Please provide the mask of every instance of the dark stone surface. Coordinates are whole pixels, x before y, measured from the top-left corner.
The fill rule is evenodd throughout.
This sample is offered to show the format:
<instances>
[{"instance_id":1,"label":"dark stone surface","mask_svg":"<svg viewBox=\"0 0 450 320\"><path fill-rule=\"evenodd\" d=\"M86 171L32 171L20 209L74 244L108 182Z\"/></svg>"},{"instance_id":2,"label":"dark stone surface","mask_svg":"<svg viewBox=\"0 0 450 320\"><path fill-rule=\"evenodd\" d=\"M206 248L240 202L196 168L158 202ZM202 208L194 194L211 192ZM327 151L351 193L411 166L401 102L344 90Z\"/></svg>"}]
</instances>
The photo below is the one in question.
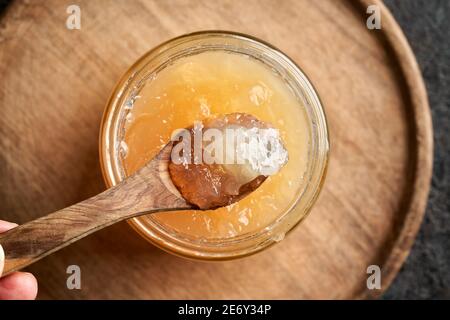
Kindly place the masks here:
<instances>
[{"instance_id":1,"label":"dark stone surface","mask_svg":"<svg viewBox=\"0 0 450 320\"><path fill-rule=\"evenodd\" d=\"M390 9L406 35L419 63L426 85L433 118L434 134L434 163L432 185L426 214L417 238L409 257L391 286L384 295L384 299L450 299L450 164L449 114L450 104L450 29L449 25L450 13L450 0L386 0L385 3Z\"/></svg>"},{"instance_id":2,"label":"dark stone surface","mask_svg":"<svg viewBox=\"0 0 450 320\"><path fill-rule=\"evenodd\" d=\"M384 295L383 299L450 299L450 164L449 114L450 104L450 30L449 24L450 16L450 0L385 0L386 4L390 9L405 33L415 53L426 83L433 118L434 132L434 170L431 191L427 211L419 233L409 257L391 286ZM0 0L0 13L7 5L10 0Z\"/></svg>"}]
</instances>

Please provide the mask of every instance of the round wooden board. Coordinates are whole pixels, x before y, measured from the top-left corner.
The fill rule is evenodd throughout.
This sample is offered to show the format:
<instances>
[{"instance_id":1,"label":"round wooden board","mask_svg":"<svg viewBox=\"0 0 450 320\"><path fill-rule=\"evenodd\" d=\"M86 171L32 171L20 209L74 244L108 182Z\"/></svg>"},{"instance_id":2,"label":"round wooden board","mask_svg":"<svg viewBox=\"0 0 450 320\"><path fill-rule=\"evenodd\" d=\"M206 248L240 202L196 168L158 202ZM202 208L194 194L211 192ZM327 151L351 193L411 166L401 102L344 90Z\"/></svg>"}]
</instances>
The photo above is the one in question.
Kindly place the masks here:
<instances>
[{"instance_id":1,"label":"round wooden board","mask_svg":"<svg viewBox=\"0 0 450 320\"><path fill-rule=\"evenodd\" d=\"M388 287L407 255L423 216L428 193L432 162L432 129L425 89L414 57L399 27L381 2L274 0L226 1L149 1L142 0L124 1L77 1L81 9L81 30L69 30L65 27L67 6L73 1L15 1L0 20L0 151L0 218L21 223L82 200L104 189L98 158L98 131L104 106L115 83L126 69L140 56L157 44L184 33L208 29L222 29L247 33L270 42L284 51L304 69L319 92L328 117L331 140L331 159L324 189L310 216L282 242L259 254L236 261L209 263L185 260L166 253L154 247L141 238L124 222L97 233L33 265L29 270L36 274L40 285L39 298L76 299L89 298L161 298L178 299L201 298L251 299L354 298L376 297ZM374 2L381 6L382 30L366 29L366 7ZM82 290L68 290L66 268L73 264L80 265L82 273ZM367 266L373 264L381 266L382 290L367 290Z\"/></svg>"}]
</instances>

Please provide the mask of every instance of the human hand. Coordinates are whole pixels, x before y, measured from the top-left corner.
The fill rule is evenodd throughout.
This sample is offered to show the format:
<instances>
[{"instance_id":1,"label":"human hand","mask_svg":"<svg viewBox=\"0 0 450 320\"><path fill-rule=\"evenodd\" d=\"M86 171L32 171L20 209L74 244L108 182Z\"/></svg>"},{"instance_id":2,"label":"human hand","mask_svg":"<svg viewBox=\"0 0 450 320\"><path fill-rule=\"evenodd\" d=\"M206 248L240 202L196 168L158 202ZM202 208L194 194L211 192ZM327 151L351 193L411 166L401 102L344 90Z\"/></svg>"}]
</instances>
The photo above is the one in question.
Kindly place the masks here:
<instances>
[{"instance_id":1,"label":"human hand","mask_svg":"<svg viewBox=\"0 0 450 320\"><path fill-rule=\"evenodd\" d=\"M0 300L31 300L36 298L37 292L37 281L35 277L30 273L26 272L14 272L3 278L0 278ZM17 224L12 223L0 220L0 233L4 232L17 226ZM4 255L2 247L0 245L0 276L3 270L4 264Z\"/></svg>"}]
</instances>

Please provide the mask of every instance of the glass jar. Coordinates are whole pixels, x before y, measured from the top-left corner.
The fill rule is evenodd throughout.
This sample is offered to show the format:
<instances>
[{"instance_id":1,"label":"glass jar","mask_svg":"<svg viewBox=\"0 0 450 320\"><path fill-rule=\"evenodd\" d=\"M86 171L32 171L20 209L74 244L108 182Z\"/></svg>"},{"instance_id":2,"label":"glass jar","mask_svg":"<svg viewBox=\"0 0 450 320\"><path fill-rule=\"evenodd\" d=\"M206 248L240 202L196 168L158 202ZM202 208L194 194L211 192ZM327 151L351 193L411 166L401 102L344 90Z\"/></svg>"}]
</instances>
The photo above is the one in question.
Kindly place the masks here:
<instances>
[{"instance_id":1,"label":"glass jar","mask_svg":"<svg viewBox=\"0 0 450 320\"><path fill-rule=\"evenodd\" d=\"M127 107L135 98L137 90L150 78L178 59L211 50L221 50L249 56L265 64L280 76L304 107L309 121L310 141L308 148L308 162L306 172L302 179L304 185L301 193L294 204L269 225L254 232L225 239L196 239L187 237L163 226L150 216L133 218L128 221L139 234L155 245L169 252L185 257L208 260L220 260L231 259L249 255L264 249L284 238L285 234L292 230L309 212L321 189L326 173L329 149L329 143L326 119L319 99L315 90L305 75L295 63L278 49L263 41L247 35L221 31L202 31L181 36L161 44L144 55L124 74L116 86L106 106L100 130L100 158L103 175L108 187L114 186L126 177L122 162L120 143L124 134L124 124Z\"/></svg>"}]
</instances>

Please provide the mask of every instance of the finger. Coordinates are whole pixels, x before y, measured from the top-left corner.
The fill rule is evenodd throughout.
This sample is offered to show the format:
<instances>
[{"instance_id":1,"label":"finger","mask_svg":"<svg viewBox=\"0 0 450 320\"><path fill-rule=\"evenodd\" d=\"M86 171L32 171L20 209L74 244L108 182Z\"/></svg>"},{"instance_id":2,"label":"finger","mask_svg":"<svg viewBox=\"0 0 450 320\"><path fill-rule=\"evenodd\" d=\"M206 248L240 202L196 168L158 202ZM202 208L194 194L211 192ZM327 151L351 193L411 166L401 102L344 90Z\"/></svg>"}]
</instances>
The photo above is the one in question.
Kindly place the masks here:
<instances>
[{"instance_id":1,"label":"finger","mask_svg":"<svg viewBox=\"0 0 450 320\"><path fill-rule=\"evenodd\" d=\"M1 244L0 245L0 277L1 277L3 273L3 269L5 266L5 251L4 253L3 248Z\"/></svg>"},{"instance_id":2,"label":"finger","mask_svg":"<svg viewBox=\"0 0 450 320\"><path fill-rule=\"evenodd\" d=\"M17 224L1 220L0 221L0 233L1 233L16 227L18 226ZM4 261L5 257L4 256L4 252L2 247L0 244L0 277L1 277L3 270L4 265Z\"/></svg>"},{"instance_id":3,"label":"finger","mask_svg":"<svg viewBox=\"0 0 450 320\"><path fill-rule=\"evenodd\" d=\"M31 300L36 298L37 292L37 281L35 277L30 273L24 272L15 272L1 279L0 280L0 300Z\"/></svg>"},{"instance_id":4,"label":"finger","mask_svg":"<svg viewBox=\"0 0 450 320\"><path fill-rule=\"evenodd\" d=\"M0 246L0 278L2 275L5 262L4 263L5 259L4 251L1 245Z\"/></svg>"},{"instance_id":5,"label":"finger","mask_svg":"<svg viewBox=\"0 0 450 320\"><path fill-rule=\"evenodd\" d=\"M0 233L7 231L10 229L14 228L18 226L16 223L9 222L1 220L0 221Z\"/></svg>"},{"instance_id":6,"label":"finger","mask_svg":"<svg viewBox=\"0 0 450 320\"><path fill-rule=\"evenodd\" d=\"M37 280L32 274L23 272L16 272L12 274L0 279L0 300L31 300L36 298L37 292ZM17 224L5 221L0 220L0 233L9 230L18 226ZM4 253L2 248L0 244L0 276L2 271L4 257Z\"/></svg>"}]
</instances>

